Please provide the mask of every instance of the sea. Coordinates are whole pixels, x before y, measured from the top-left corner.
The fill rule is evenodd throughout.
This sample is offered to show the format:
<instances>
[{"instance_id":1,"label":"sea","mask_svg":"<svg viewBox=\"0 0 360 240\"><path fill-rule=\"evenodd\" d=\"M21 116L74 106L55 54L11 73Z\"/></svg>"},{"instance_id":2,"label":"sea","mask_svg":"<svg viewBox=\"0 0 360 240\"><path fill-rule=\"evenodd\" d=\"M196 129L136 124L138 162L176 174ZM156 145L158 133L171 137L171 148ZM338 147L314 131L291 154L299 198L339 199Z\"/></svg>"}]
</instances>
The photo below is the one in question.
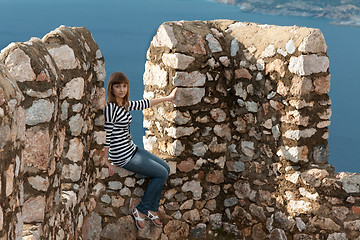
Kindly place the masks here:
<instances>
[{"instance_id":1,"label":"sea","mask_svg":"<svg viewBox=\"0 0 360 240\"><path fill-rule=\"evenodd\" d=\"M328 19L318 18L269 15L241 11L237 6L223 4L208 0L60 0L0 0L0 50L12 42L23 42L28 40L32 37L42 37L47 33L61 25L76 27L86 27L92 34L99 46L104 56L107 75L106 84L111 73L115 71L123 71L130 78L131 100L141 99L143 95L143 75L147 49L160 24L167 21L228 19L246 22L253 22L261 24L288 26L296 25L320 29L324 35L328 48L328 54L330 61L331 85L330 95L332 102L332 112L329 141L330 151L329 161L338 173L343 171L360 173L360 75L359 71L360 59L360 28L331 25ZM142 126L142 112L134 111L131 129L134 142L141 147L145 129Z\"/></svg>"}]
</instances>

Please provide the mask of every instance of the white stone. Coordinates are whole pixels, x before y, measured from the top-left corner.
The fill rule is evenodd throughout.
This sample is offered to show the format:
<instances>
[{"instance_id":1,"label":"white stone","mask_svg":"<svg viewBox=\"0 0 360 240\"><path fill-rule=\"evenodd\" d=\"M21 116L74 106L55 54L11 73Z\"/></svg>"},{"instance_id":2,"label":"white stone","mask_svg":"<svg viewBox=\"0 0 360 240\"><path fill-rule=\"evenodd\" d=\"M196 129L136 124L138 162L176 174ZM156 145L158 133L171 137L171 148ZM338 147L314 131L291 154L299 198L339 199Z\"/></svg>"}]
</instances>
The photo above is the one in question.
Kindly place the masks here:
<instances>
[{"instance_id":1,"label":"white stone","mask_svg":"<svg viewBox=\"0 0 360 240\"><path fill-rule=\"evenodd\" d=\"M319 118L323 120L329 120L332 114L332 112L330 108L327 109L323 112L322 113L318 113Z\"/></svg>"},{"instance_id":2,"label":"white stone","mask_svg":"<svg viewBox=\"0 0 360 240\"><path fill-rule=\"evenodd\" d=\"M137 181L133 178L129 177L127 177L124 182L124 185L128 187L134 187L136 182Z\"/></svg>"},{"instance_id":3,"label":"white stone","mask_svg":"<svg viewBox=\"0 0 360 240\"><path fill-rule=\"evenodd\" d=\"M298 172L297 172L290 174L286 174L285 177L286 180L292 182L294 184L296 184L297 183L300 176L300 173Z\"/></svg>"},{"instance_id":4,"label":"white stone","mask_svg":"<svg viewBox=\"0 0 360 240\"><path fill-rule=\"evenodd\" d=\"M194 155L199 156L199 157L204 156L208 149L208 148L204 143L200 142L195 144L192 146L192 151Z\"/></svg>"},{"instance_id":5,"label":"white stone","mask_svg":"<svg viewBox=\"0 0 360 240\"><path fill-rule=\"evenodd\" d=\"M343 184L342 188L348 193L359 193L360 191L360 175L358 174L351 174L341 173L340 175L340 179Z\"/></svg>"},{"instance_id":6,"label":"white stone","mask_svg":"<svg viewBox=\"0 0 360 240\"><path fill-rule=\"evenodd\" d=\"M36 76L32 68L31 64L30 57L26 55L24 51L18 48L9 54L5 61L5 66L7 69L12 79L18 82L34 81L36 78Z\"/></svg>"},{"instance_id":7,"label":"white stone","mask_svg":"<svg viewBox=\"0 0 360 240\"><path fill-rule=\"evenodd\" d=\"M111 203L111 199L109 195L106 194L104 195L99 199L103 202L109 204Z\"/></svg>"},{"instance_id":8,"label":"white stone","mask_svg":"<svg viewBox=\"0 0 360 240\"><path fill-rule=\"evenodd\" d=\"M294 200L290 200L287 206L287 209L290 215L297 215L303 213L305 214L310 212L312 209L311 203L301 200L298 201Z\"/></svg>"},{"instance_id":9,"label":"white stone","mask_svg":"<svg viewBox=\"0 0 360 240\"><path fill-rule=\"evenodd\" d=\"M219 59L219 60L224 67L229 67L230 61L228 57L226 56L221 56Z\"/></svg>"},{"instance_id":10,"label":"white stone","mask_svg":"<svg viewBox=\"0 0 360 240\"><path fill-rule=\"evenodd\" d=\"M29 96L39 98L47 98L53 95L53 89L49 89L43 92L37 91L32 90L34 89L28 89L24 92Z\"/></svg>"},{"instance_id":11,"label":"white stone","mask_svg":"<svg viewBox=\"0 0 360 240\"><path fill-rule=\"evenodd\" d=\"M162 60L164 63L166 65L172 68L176 69L185 70L189 65L195 61L195 59L194 57L183 54L177 53L173 53L175 54L163 54L162 59Z\"/></svg>"},{"instance_id":12,"label":"white stone","mask_svg":"<svg viewBox=\"0 0 360 240\"><path fill-rule=\"evenodd\" d=\"M80 134L82 129L84 125L84 120L81 116L80 114L76 114L76 115L71 117L69 121L70 130L72 135L75 136L81 135Z\"/></svg>"},{"instance_id":13,"label":"white stone","mask_svg":"<svg viewBox=\"0 0 360 240\"><path fill-rule=\"evenodd\" d=\"M317 193L311 193L305 190L307 189L304 188L299 188L299 193L303 196L311 200L316 201L318 200L319 196L319 194Z\"/></svg>"},{"instance_id":14,"label":"white stone","mask_svg":"<svg viewBox=\"0 0 360 240\"><path fill-rule=\"evenodd\" d=\"M235 57L239 49L239 44L237 40L238 39L233 39L231 42L230 51L230 55L231 57Z\"/></svg>"},{"instance_id":15,"label":"white stone","mask_svg":"<svg viewBox=\"0 0 360 240\"><path fill-rule=\"evenodd\" d=\"M34 177L32 176L28 178L28 181L33 188L39 191L44 191L44 192L48 190L49 185L49 181L48 177L44 178L40 176L36 176Z\"/></svg>"},{"instance_id":16,"label":"white stone","mask_svg":"<svg viewBox=\"0 0 360 240\"><path fill-rule=\"evenodd\" d=\"M254 146L254 142L246 141L242 141L241 144L241 148L244 154L250 157L254 156L255 152L254 153L255 148Z\"/></svg>"},{"instance_id":17,"label":"white stone","mask_svg":"<svg viewBox=\"0 0 360 240\"><path fill-rule=\"evenodd\" d=\"M96 59L101 59L103 56L100 49L99 48L96 52Z\"/></svg>"},{"instance_id":18,"label":"white stone","mask_svg":"<svg viewBox=\"0 0 360 240\"><path fill-rule=\"evenodd\" d=\"M327 72L329 67L329 61L328 57L324 56L318 56L314 54L310 55L302 55L298 57L291 57L290 60L289 67L289 71L295 74L297 74L301 76L310 75L314 73Z\"/></svg>"},{"instance_id":19,"label":"white stone","mask_svg":"<svg viewBox=\"0 0 360 240\"><path fill-rule=\"evenodd\" d=\"M62 191L62 200L65 200L65 205L67 209L69 209L73 210L74 206L75 207L77 203L77 194L73 191Z\"/></svg>"},{"instance_id":20,"label":"white stone","mask_svg":"<svg viewBox=\"0 0 360 240\"><path fill-rule=\"evenodd\" d=\"M108 188L112 190L118 190L122 189L122 183L119 181L109 181L108 184Z\"/></svg>"},{"instance_id":21,"label":"white stone","mask_svg":"<svg viewBox=\"0 0 360 240\"><path fill-rule=\"evenodd\" d=\"M271 44L267 46L261 54L260 58L261 57L262 58L271 57L275 56L276 52L275 47L273 44Z\"/></svg>"},{"instance_id":22,"label":"white stone","mask_svg":"<svg viewBox=\"0 0 360 240\"><path fill-rule=\"evenodd\" d=\"M82 167L76 164L64 164L62 170L62 174L63 178L71 180L74 182L79 181L81 177Z\"/></svg>"},{"instance_id":23,"label":"white stone","mask_svg":"<svg viewBox=\"0 0 360 240\"><path fill-rule=\"evenodd\" d=\"M185 149L182 144L181 141L177 140L176 139L173 143L169 144L168 143L167 152L170 154L168 155L175 156L180 156L181 154Z\"/></svg>"},{"instance_id":24,"label":"white stone","mask_svg":"<svg viewBox=\"0 0 360 240\"><path fill-rule=\"evenodd\" d=\"M280 49L277 49L277 53L278 53L285 57L287 56L287 52L282 49L278 48Z\"/></svg>"},{"instance_id":25,"label":"white stone","mask_svg":"<svg viewBox=\"0 0 360 240\"><path fill-rule=\"evenodd\" d=\"M131 190L127 187L125 187L120 190L120 195L123 196L131 196Z\"/></svg>"},{"instance_id":26,"label":"white stone","mask_svg":"<svg viewBox=\"0 0 360 240\"><path fill-rule=\"evenodd\" d=\"M144 84L144 85L148 85L153 86L155 85L161 88L167 86L168 82L168 75L167 71L163 70L160 66L161 65L154 64L148 61L147 61L145 65L145 71L143 76Z\"/></svg>"},{"instance_id":27,"label":"white stone","mask_svg":"<svg viewBox=\"0 0 360 240\"><path fill-rule=\"evenodd\" d=\"M58 75L56 69L50 56L51 55L45 55L45 58L49 66L51 71L54 75L56 80L58 79Z\"/></svg>"},{"instance_id":28,"label":"white stone","mask_svg":"<svg viewBox=\"0 0 360 240\"><path fill-rule=\"evenodd\" d=\"M299 140L301 138L308 138L314 135L317 131L316 129L312 128L308 129L302 130L287 130L285 133L285 137L294 140Z\"/></svg>"},{"instance_id":29,"label":"white stone","mask_svg":"<svg viewBox=\"0 0 360 240\"><path fill-rule=\"evenodd\" d=\"M105 65L104 61L100 60L98 60L97 62L96 60L96 64L93 67L94 71L96 72L97 80L98 81L104 82L106 77Z\"/></svg>"},{"instance_id":30,"label":"white stone","mask_svg":"<svg viewBox=\"0 0 360 240\"><path fill-rule=\"evenodd\" d=\"M252 102L245 102L245 106L248 111L251 112L255 113L258 112L258 106L256 102L250 101Z\"/></svg>"},{"instance_id":31,"label":"white stone","mask_svg":"<svg viewBox=\"0 0 360 240\"><path fill-rule=\"evenodd\" d=\"M272 128L272 134L274 138L275 139L277 140L281 135L279 124L278 124L273 127Z\"/></svg>"},{"instance_id":32,"label":"white stone","mask_svg":"<svg viewBox=\"0 0 360 240\"><path fill-rule=\"evenodd\" d=\"M273 125L272 127L272 120L270 119L268 119L263 123L260 125L268 129L272 129Z\"/></svg>"},{"instance_id":33,"label":"white stone","mask_svg":"<svg viewBox=\"0 0 360 240\"><path fill-rule=\"evenodd\" d=\"M294 41L291 39L286 43L286 49L287 53L291 54L295 52L295 50L296 50Z\"/></svg>"},{"instance_id":34,"label":"white stone","mask_svg":"<svg viewBox=\"0 0 360 240\"><path fill-rule=\"evenodd\" d=\"M174 77L173 78L173 84L176 86L193 87L204 86L204 85L206 81L206 75L201 73L197 71L193 71L195 72L186 73L188 72L176 72Z\"/></svg>"},{"instance_id":35,"label":"white stone","mask_svg":"<svg viewBox=\"0 0 360 240\"><path fill-rule=\"evenodd\" d=\"M56 48L52 48L48 49L49 52L53 58L57 66L60 70L65 70L74 69L78 67L78 62L75 56L73 49L72 49L67 45L63 45L61 46Z\"/></svg>"},{"instance_id":36,"label":"white stone","mask_svg":"<svg viewBox=\"0 0 360 240\"><path fill-rule=\"evenodd\" d=\"M244 101L247 97L247 92L244 88L243 90L243 84L244 83L240 82L236 84L235 83L234 89L235 87L235 95L241 97Z\"/></svg>"},{"instance_id":37,"label":"white stone","mask_svg":"<svg viewBox=\"0 0 360 240\"><path fill-rule=\"evenodd\" d=\"M209 47L211 51L211 52L215 53L218 52L222 52L222 48L220 44L216 38L211 34L207 34L206 37L206 41L207 39Z\"/></svg>"},{"instance_id":38,"label":"white stone","mask_svg":"<svg viewBox=\"0 0 360 240\"><path fill-rule=\"evenodd\" d=\"M77 162L82 160L83 156L84 146L80 139L79 138L75 138L70 140L69 149L66 155L66 158L70 159L73 162Z\"/></svg>"},{"instance_id":39,"label":"white stone","mask_svg":"<svg viewBox=\"0 0 360 240\"><path fill-rule=\"evenodd\" d=\"M184 183L181 189L184 193L185 192L191 191L193 194L194 200L199 200L201 199L202 191L203 187L202 189L200 182L193 180L192 181Z\"/></svg>"},{"instance_id":40,"label":"white stone","mask_svg":"<svg viewBox=\"0 0 360 240\"><path fill-rule=\"evenodd\" d=\"M323 122L319 122L317 125L317 128L322 128L329 127L331 123L331 121L321 121Z\"/></svg>"},{"instance_id":41,"label":"white stone","mask_svg":"<svg viewBox=\"0 0 360 240\"><path fill-rule=\"evenodd\" d=\"M299 51L306 53L316 53L321 52L325 53L327 50L327 46L323 35L319 29L315 29L311 31L310 35L304 38L302 42L299 46Z\"/></svg>"},{"instance_id":42,"label":"white stone","mask_svg":"<svg viewBox=\"0 0 360 240\"><path fill-rule=\"evenodd\" d=\"M195 128L193 127L172 127L168 128L165 128L165 131L170 137L175 138L179 138L185 136L190 136L193 132L194 134Z\"/></svg>"},{"instance_id":43,"label":"white stone","mask_svg":"<svg viewBox=\"0 0 360 240\"><path fill-rule=\"evenodd\" d=\"M326 240L348 240L347 236L346 238L346 233L333 233L331 234L330 234Z\"/></svg>"},{"instance_id":44,"label":"white stone","mask_svg":"<svg viewBox=\"0 0 360 240\"><path fill-rule=\"evenodd\" d=\"M172 27L166 24L162 24L159 28L151 43L154 47L163 47L174 48L177 44L178 42L175 37L174 32Z\"/></svg>"},{"instance_id":45,"label":"white stone","mask_svg":"<svg viewBox=\"0 0 360 240\"><path fill-rule=\"evenodd\" d=\"M95 142L99 145L105 144L106 140L106 131L94 131L93 134L93 138Z\"/></svg>"},{"instance_id":46,"label":"white stone","mask_svg":"<svg viewBox=\"0 0 360 240\"><path fill-rule=\"evenodd\" d=\"M263 71L265 68L265 63L263 59L259 59L258 61L257 59L256 66L259 71Z\"/></svg>"},{"instance_id":47,"label":"white stone","mask_svg":"<svg viewBox=\"0 0 360 240\"><path fill-rule=\"evenodd\" d=\"M61 105L61 115L60 117L62 121L63 119L63 121L67 119L68 117L68 113L69 103L65 100Z\"/></svg>"},{"instance_id":48,"label":"white stone","mask_svg":"<svg viewBox=\"0 0 360 240\"><path fill-rule=\"evenodd\" d=\"M105 186L101 183L100 182L98 183L93 187L93 191L96 197L97 196L101 193L99 192L101 192L105 190Z\"/></svg>"},{"instance_id":49,"label":"white stone","mask_svg":"<svg viewBox=\"0 0 360 240\"><path fill-rule=\"evenodd\" d=\"M308 149L307 146L295 147L282 146L278 152L277 153L278 157L282 156L289 160L293 162L303 161L307 162L308 160L308 156L307 158L308 153Z\"/></svg>"},{"instance_id":50,"label":"white stone","mask_svg":"<svg viewBox=\"0 0 360 240\"><path fill-rule=\"evenodd\" d=\"M157 142L157 138L154 136L147 136L149 137L143 136L143 141L144 149L148 151L152 151L154 150L154 146Z\"/></svg>"},{"instance_id":51,"label":"white stone","mask_svg":"<svg viewBox=\"0 0 360 240\"><path fill-rule=\"evenodd\" d=\"M295 219L296 221L296 225L297 227L300 232L304 231L306 229L306 225L300 217L296 217Z\"/></svg>"},{"instance_id":52,"label":"white stone","mask_svg":"<svg viewBox=\"0 0 360 240\"><path fill-rule=\"evenodd\" d=\"M74 99L79 100L83 97L84 93L84 80L82 77L78 77L73 79L65 85L60 94L60 99L64 99L67 97L71 99Z\"/></svg>"},{"instance_id":53,"label":"white stone","mask_svg":"<svg viewBox=\"0 0 360 240\"><path fill-rule=\"evenodd\" d=\"M54 103L47 100L41 99L33 102L32 106L30 108L26 109L26 124L32 126L41 123L49 122L51 120L54 110Z\"/></svg>"}]
</instances>

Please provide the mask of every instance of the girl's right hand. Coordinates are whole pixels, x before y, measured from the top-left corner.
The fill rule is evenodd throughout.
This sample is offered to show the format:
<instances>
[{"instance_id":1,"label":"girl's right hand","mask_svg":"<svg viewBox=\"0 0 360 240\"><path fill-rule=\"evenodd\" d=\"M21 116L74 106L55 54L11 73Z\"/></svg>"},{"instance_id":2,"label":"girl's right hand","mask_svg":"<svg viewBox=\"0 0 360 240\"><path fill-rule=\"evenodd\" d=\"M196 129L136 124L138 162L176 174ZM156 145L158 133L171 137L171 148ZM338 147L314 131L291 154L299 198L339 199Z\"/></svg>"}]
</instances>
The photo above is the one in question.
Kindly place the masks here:
<instances>
[{"instance_id":1,"label":"girl's right hand","mask_svg":"<svg viewBox=\"0 0 360 240\"><path fill-rule=\"evenodd\" d=\"M115 166L113 165L108 161L105 162L105 163L107 166L109 170L109 176L112 176L114 174L115 170Z\"/></svg>"}]
</instances>

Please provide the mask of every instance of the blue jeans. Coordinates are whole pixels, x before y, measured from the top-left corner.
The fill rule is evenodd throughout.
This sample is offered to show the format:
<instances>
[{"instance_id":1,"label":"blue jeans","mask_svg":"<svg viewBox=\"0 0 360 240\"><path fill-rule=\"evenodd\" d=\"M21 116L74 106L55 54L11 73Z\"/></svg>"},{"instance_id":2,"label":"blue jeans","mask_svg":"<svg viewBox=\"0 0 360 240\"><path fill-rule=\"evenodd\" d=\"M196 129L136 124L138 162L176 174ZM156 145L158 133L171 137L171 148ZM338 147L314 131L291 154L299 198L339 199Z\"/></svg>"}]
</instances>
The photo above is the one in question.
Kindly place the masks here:
<instances>
[{"instance_id":1,"label":"blue jeans","mask_svg":"<svg viewBox=\"0 0 360 240\"><path fill-rule=\"evenodd\" d=\"M161 194L164 185L170 172L170 168L167 163L158 157L151 153L145 150L138 148L135 154L132 158L123 168L129 171L143 175L152 178L146 189L141 201L136 208L142 213L146 215L149 210L156 212L158 211Z\"/></svg>"}]
</instances>

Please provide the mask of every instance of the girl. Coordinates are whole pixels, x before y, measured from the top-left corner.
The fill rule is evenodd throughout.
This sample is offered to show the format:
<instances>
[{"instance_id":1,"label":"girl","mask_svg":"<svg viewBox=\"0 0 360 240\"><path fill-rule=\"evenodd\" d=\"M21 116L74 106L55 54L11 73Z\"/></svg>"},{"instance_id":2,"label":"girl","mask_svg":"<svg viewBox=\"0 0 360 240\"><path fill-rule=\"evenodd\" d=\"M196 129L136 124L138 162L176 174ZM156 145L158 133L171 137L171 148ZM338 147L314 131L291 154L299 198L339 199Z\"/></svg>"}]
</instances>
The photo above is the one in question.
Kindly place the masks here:
<instances>
[{"instance_id":1,"label":"girl","mask_svg":"<svg viewBox=\"0 0 360 240\"><path fill-rule=\"evenodd\" d=\"M162 226L157 213L162 189L169 174L170 170L169 166L160 158L144 150L137 147L131 139L129 128L132 118L128 111L137 110L142 110L150 107L165 101L174 101L176 95L177 87L166 97L158 98L149 100L145 99L137 101L129 101L129 81L125 74L121 72L115 72L110 76L107 89L108 99L108 103L104 109L105 121L104 129L106 130L106 143L104 146L104 155L105 163L109 169L109 175L112 176L114 174L115 166L122 167L127 170L152 178L149 183L139 205L133 209L132 214L134 216L136 225L139 230L144 229L144 219L146 215L156 226ZM113 165L108 161L108 157L109 157Z\"/></svg>"}]
</instances>

